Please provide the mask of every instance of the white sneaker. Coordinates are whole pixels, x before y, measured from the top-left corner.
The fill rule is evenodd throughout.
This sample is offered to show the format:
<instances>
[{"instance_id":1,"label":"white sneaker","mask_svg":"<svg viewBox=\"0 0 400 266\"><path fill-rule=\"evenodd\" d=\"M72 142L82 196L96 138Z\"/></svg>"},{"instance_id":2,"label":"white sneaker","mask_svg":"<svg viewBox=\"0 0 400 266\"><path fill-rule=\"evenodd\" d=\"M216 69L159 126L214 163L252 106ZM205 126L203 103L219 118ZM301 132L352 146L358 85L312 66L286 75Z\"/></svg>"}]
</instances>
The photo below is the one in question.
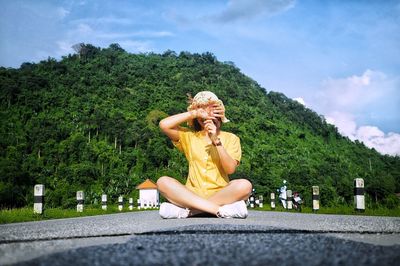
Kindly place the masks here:
<instances>
[{"instance_id":1,"label":"white sneaker","mask_svg":"<svg viewBox=\"0 0 400 266\"><path fill-rule=\"evenodd\" d=\"M165 202L160 205L159 215L164 219L174 219L187 218L189 215L190 210L188 209L182 208L170 203L166 202Z\"/></svg>"},{"instance_id":2,"label":"white sneaker","mask_svg":"<svg viewBox=\"0 0 400 266\"><path fill-rule=\"evenodd\" d=\"M218 211L218 215L217 216L221 218L240 218L244 219L248 216L248 212L247 207L244 201L242 200L243 201L238 201L231 204L228 204L220 207Z\"/></svg>"}]
</instances>

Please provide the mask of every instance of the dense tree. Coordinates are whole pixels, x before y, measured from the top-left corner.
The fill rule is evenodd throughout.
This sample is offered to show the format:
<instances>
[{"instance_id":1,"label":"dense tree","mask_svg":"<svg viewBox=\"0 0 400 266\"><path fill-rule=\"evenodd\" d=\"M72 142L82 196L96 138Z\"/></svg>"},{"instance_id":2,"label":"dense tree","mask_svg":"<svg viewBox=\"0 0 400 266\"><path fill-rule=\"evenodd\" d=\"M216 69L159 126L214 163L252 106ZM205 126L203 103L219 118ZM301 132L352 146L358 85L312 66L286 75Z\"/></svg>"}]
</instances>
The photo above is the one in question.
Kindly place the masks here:
<instances>
[{"instance_id":1,"label":"dense tree","mask_svg":"<svg viewBox=\"0 0 400 266\"><path fill-rule=\"evenodd\" d=\"M399 204L394 192L400 192L400 157L384 156L356 141L352 142L339 134L335 127L326 123L324 118L278 92L268 92L255 81L246 76L231 62L221 63L212 53L194 54L187 52L177 53L169 50L161 54L129 54L117 44L111 44L109 48L103 49L87 44L78 44L77 54L65 56L60 61L50 58L39 63L23 63L19 69L0 68L1 109L0 114L0 207L24 206L33 203L33 185L37 183L46 184L48 206L70 207L75 204L75 194L77 190L85 190L88 202L99 200L101 194L106 193L114 200L120 195L136 195L135 186L147 178L155 180L162 175L174 176L184 183L187 172L187 164L185 158L159 130L158 123L163 117L187 110L187 94L195 95L199 90L212 90L225 102L227 116L233 122L223 125L223 129L237 134L241 139L243 154L241 164L232 178L249 178L258 192L266 196L277 189L285 178L292 189L302 193L308 205L311 201L310 191L313 184L321 187L321 200L323 205L348 204L352 201L353 179L358 177L365 178L366 191L374 204L385 204L392 207Z\"/></svg>"}]
</instances>

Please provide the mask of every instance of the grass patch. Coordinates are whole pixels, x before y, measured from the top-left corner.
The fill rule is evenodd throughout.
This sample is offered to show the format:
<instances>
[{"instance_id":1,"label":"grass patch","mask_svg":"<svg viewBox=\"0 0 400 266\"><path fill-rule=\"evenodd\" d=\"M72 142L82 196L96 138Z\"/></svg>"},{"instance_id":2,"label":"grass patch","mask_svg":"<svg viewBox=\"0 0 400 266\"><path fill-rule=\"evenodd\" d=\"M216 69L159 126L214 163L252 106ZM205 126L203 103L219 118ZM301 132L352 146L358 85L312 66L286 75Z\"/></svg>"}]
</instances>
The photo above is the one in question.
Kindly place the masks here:
<instances>
[{"instance_id":1,"label":"grass patch","mask_svg":"<svg viewBox=\"0 0 400 266\"><path fill-rule=\"evenodd\" d=\"M131 211L125 207L123 211L119 211L117 205L108 205L107 210L102 210L101 207L91 206L85 206L84 212L79 213L74 209L62 209L58 208L46 209L43 215L35 214L34 215L32 207L28 207L6 210L0 210L0 224L46 220L89 216L129 212L144 211L143 209L139 210L135 208ZM321 207L317 214L329 214L352 215L382 216L396 217L400 217L400 208L389 209L382 207L371 209L366 209L364 213L356 212L352 207L346 206L339 206L337 207ZM288 211L283 209L280 205L275 210L271 210L270 205L266 205L262 208L256 208L253 210L270 211L297 212L294 210ZM302 213L313 213L312 208L308 207L302 207Z\"/></svg>"},{"instance_id":2,"label":"grass patch","mask_svg":"<svg viewBox=\"0 0 400 266\"><path fill-rule=\"evenodd\" d=\"M119 213L128 212L143 211L143 209L139 210L135 208L131 211L126 207L120 212L117 205L108 205L107 210L103 210L99 207L89 206L85 207L83 212L77 212L76 209L65 209L57 208L45 209L44 214L42 215L33 213L33 207L27 207L15 209L10 209L0 210L0 224L21 222L36 221L67 218L80 217L99 215Z\"/></svg>"},{"instance_id":3,"label":"grass patch","mask_svg":"<svg viewBox=\"0 0 400 266\"><path fill-rule=\"evenodd\" d=\"M355 215L378 216L400 217L400 209L399 207L391 209L383 207L373 208L368 208L363 212L355 211L353 207L347 206L337 206L335 207L321 207L317 212L317 214L327 214L350 215ZM288 211L290 210L286 210L281 206L277 206L276 210L272 210L270 206L265 206L262 208L256 208L253 210L270 211L295 212L298 212L294 210ZM304 207L303 205L301 213L313 213L312 207Z\"/></svg>"}]
</instances>

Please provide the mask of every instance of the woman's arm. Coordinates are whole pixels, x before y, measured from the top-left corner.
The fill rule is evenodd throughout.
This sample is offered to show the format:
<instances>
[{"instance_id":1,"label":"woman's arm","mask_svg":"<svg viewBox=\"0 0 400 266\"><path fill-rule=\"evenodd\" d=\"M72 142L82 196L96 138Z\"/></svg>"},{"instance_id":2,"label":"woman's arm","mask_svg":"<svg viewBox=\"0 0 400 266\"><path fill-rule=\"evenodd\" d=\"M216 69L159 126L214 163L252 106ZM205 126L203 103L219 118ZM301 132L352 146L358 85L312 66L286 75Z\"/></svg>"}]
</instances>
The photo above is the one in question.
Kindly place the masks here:
<instances>
[{"instance_id":1,"label":"woman's arm","mask_svg":"<svg viewBox=\"0 0 400 266\"><path fill-rule=\"evenodd\" d=\"M191 110L191 111L179 114L168 117L160 121L159 125L163 132L173 141L179 141L179 125L186 121L195 119L199 118L208 119L215 119L211 117L210 117L207 112L202 108L200 108L195 110Z\"/></svg>"},{"instance_id":2,"label":"woman's arm","mask_svg":"<svg viewBox=\"0 0 400 266\"><path fill-rule=\"evenodd\" d=\"M174 115L161 120L159 124L160 127L163 132L173 141L179 141L179 132L178 128L180 124L189 120L198 118L197 117L197 113L196 109L191 111Z\"/></svg>"},{"instance_id":3,"label":"woman's arm","mask_svg":"<svg viewBox=\"0 0 400 266\"><path fill-rule=\"evenodd\" d=\"M215 145L217 149L220 159L221 164L225 172L225 173L229 175L234 173L236 170L237 165L238 167L238 162L230 156L222 145Z\"/></svg>"},{"instance_id":4,"label":"woman's arm","mask_svg":"<svg viewBox=\"0 0 400 266\"><path fill-rule=\"evenodd\" d=\"M238 167L238 161L237 161L230 156L224 147L223 147L221 142L217 135L217 129L215 125L212 121L213 120L206 120L205 123L205 128L207 131L211 140L216 147L220 158L220 162L223 169L224 169L225 173L229 175L234 173L236 170L237 165Z\"/></svg>"}]
</instances>

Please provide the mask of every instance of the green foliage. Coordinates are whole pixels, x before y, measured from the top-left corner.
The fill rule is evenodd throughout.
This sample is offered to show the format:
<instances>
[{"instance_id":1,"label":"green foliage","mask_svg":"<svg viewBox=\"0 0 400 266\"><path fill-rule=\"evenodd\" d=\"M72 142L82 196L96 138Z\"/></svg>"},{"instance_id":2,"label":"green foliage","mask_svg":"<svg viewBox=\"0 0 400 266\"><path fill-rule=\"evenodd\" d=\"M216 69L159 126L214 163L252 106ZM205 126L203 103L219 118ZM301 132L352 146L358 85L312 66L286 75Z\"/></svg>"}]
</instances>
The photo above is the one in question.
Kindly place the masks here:
<instances>
[{"instance_id":1,"label":"green foliage","mask_svg":"<svg viewBox=\"0 0 400 266\"><path fill-rule=\"evenodd\" d=\"M310 213L325 214L349 215L370 216L383 216L400 217L400 208L398 204L397 207L390 208L382 206L377 206L373 208L368 208L363 212L358 211L354 209L354 206L350 205L343 204L338 206L326 207L322 207L316 212L313 211L312 207L303 206L301 213L306 214ZM284 212L293 213L297 213L295 209L289 210L284 209L280 204L273 211L269 204L263 206L263 208L256 207L255 210L268 211Z\"/></svg>"},{"instance_id":2,"label":"green foliage","mask_svg":"<svg viewBox=\"0 0 400 266\"><path fill-rule=\"evenodd\" d=\"M139 210L135 208L131 211L128 209L128 205L125 205L122 211L119 212L118 205L108 205L106 210L102 210L101 206L93 205L85 206L83 212L76 212L76 206L70 209L60 208L55 208L45 209L44 214L34 214L32 208L28 207L12 209L4 209L0 210L0 224L21 222L36 221L55 219L90 216L99 215L120 213L129 212L148 211L144 209Z\"/></svg>"},{"instance_id":3,"label":"green foliage","mask_svg":"<svg viewBox=\"0 0 400 266\"><path fill-rule=\"evenodd\" d=\"M399 206L393 193L400 192L400 157L383 156L359 142L352 142L339 134L335 127L326 123L324 118L278 92L268 92L253 80L247 77L231 62L221 63L211 53L197 54L168 51L162 54L128 54L117 43L104 50L88 44L82 46L77 55L67 55L60 62L50 58L37 64L25 63L18 69L0 68L0 120L0 207L18 207L33 204L33 184L41 183L46 185L46 203L48 207L74 207L76 190L85 190L87 201L93 204L100 199L101 193L108 193L110 200L116 200L119 195L137 195L134 187L148 178L154 180L163 175L172 176L183 182L187 174L187 163L184 157L159 130L158 123L164 117L185 111L187 106L187 93L193 95L202 90L212 90L225 102L227 115L232 122L225 125L223 129L235 133L241 138L243 157L241 164L232 178L247 178L252 181L258 193L267 196L278 188L284 179L288 180L289 187L302 193L306 205L311 206L311 186L318 185L321 189L321 204L328 206L351 204L353 197L353 179L358 177L365 178L367 196L373 205L383 204L389 207Z\"/></svg>"}]
</instances>

